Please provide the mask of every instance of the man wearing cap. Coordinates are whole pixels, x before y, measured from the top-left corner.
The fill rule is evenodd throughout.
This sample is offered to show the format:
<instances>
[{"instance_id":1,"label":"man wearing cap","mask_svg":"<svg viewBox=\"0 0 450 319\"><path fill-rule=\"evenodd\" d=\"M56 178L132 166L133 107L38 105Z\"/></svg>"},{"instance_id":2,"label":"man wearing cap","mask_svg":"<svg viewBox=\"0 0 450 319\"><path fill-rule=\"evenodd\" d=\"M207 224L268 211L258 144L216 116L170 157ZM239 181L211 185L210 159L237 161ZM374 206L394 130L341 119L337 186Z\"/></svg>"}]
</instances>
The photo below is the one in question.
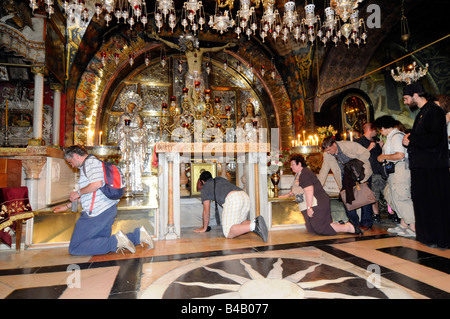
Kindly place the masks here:
<instances>
[{"instance_id":1,"label":"man wearing cap","mask_svg":"<svg viewBox=\"0 0 450 319\"><path fill-rule=\"evenodd\" d=\"M412 109L419 108L411 133L405 135L402 144L408 148L409 164L411 175L411 193L416 219L416 239L421 242L432 247L450 248L450 199L450 175L448 167L448 153L445 115L443 110L433 102L427 100L427 96L421 84L417 82L404 87L403 94L404 103Z\"/></svg>"}]
</instances>

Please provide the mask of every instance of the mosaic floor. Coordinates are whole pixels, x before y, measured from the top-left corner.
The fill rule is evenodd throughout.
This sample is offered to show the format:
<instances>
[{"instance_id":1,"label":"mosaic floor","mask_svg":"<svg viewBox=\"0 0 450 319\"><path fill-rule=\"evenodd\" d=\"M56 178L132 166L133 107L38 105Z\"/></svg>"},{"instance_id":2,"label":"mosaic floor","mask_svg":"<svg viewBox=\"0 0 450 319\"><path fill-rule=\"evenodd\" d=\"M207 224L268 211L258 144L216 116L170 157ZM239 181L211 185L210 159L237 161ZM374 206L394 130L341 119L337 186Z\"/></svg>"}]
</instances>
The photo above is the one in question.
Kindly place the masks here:
<instances>
[{"instance_id":1,"label":"mosaic floor","mask_svg":"<svg viewBox=\"0 0 450 319\"><path fill-rule=\"evenodd\" d=\"M195 298L226 299L288 299L292 298L319 299L343 298L348 299L446 299L450 298L450 251L430 248L414 240L390 235L383 227L377 226L360 237L345 235L327 237L308 234L304 229L270 231L269 241L264 244L256 234L250 233L232 240L223 238L219 228L205 234L194 233L192 229L183 229L181 239L170 241L156 241L154 249L138 247L136 253L111 253L106 255L80 257L70 256L65 248L23 250L19 253L7 250L0 251L0 298L7 299L187 299Z\"/></svg>"}]
</instances>

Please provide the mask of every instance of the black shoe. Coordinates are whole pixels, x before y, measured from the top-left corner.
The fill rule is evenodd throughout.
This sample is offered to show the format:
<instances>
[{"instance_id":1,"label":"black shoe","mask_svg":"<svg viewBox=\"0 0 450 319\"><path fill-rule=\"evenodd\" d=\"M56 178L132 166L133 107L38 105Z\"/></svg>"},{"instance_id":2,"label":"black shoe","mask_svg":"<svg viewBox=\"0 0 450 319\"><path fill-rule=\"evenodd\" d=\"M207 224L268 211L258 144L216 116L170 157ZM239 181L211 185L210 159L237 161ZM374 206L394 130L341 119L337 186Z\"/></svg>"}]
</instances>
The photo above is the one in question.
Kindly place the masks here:
<instances>
[{"instance_id":1,"label":"black shoe","mask_svg":"<svg viewBox=\"0 0 450 319\"><path fill-rule=\"evenodd\" d=\"M353 225L354 229L354 233L352 234L361 235L359 236L363 235L363 231L356 225L350 220L348 221Z\"/></svg>"},{"instance_id":2,"label":"black shoe","mask_svg":"<svg viewBox=\"0 0 450 319\"><path fill-rule=\"evenodd\" d=\"M401 221L401 220L395 212L394 213L389 215L389 216L392 221L392 222L396 223L400 223Z\"/></svg>"},{"instance_id":3,"label":"black shoe","mask_svg":"<svg viewBox=\"0 0 450 319\"><path fill-rule=\"evenodd\" d=\"M381 223L381 218L380 214L374 214L373 217L374 222L378 224Z\"/></svg>"},{"instance_id":4,"label":"black shoe","mask_svg":"<svg viewBox=\"0 0 450 319\"><path fill-rule=\"evenodd\" d=\"M268 238L268 230L265 222L263 217L261 216L259 216L255 218L255 230L254 228L253 232L260 236L263 240L265 242L267 242Z\"/></svg>"}]
</instances>

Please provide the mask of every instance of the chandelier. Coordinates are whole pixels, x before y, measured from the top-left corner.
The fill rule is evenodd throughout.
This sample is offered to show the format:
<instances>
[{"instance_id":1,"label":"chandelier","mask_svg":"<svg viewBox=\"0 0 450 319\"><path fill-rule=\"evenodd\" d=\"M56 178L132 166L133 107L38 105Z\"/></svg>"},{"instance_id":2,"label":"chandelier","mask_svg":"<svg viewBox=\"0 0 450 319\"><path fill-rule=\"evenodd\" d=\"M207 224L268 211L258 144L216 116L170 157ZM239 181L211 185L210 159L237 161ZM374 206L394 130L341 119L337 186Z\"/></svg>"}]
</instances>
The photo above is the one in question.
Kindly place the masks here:
<instances>
[{"instance_id":1,"label":"chandelier","mask_svg":"<svg viewBox=\"0 0 450 319\"><path fill-rule=\"evenodd\" d=\"M359 4L363 0L331 0L330 2L330 6L343 21L344 23L347 22L353 13L353 11L357 8Z\"/></svg>"},{"instance_id":2,"label":"chandelier","mask_svg":"<svg viewBox=\"0 0 450 319\"><path fill-rule=\"evenodd\" d=\"M162 27L164 22L166 21L171 29L172 33L173 32L176 25L176 17L174 4L173 0L157 0L155 3L155 23L158 28L158 33Z\"/></svg>"},{"instance_id":3,"label":"chandelier","mask_svg":"<svg viewBox=\"0 0 450 319\"><path fill-rule=\"evenodd\" d=\"M264 43L266 38L272 38L275 42L279 37L286 43L291 36L297 41L313 43L317 39L325 46L331 41L337 46L342 40L349 48L351 44L359 45L366 42L367 34L364 20L359 18L358 6L363 0L326 0L325 15L323 19L315 12L315 6L311 0L306 0L304 8L305 13L304 17L300 17L294 0L287 0L282 13L277 9L275 0L241 0L234 20L231 11L234 7L234 0L216 0L215 13L210 15L209 28L221 34L233 30L239 40L241 35L245 35L249 38L256 35L257 29ZM108 27L110 21L115 17L118 23L122 22L130 25L130 29L139 22L145 26L148 22L146 3L145 0L96 0L95 6L85 0L63 0L63 10L71 23L78 18L85 27L94 13L99 20L102 16ZM164 25L174 32L178 22L185 31L195 34L204 29L206 22L206 13L201 0L185 0L181 9L181 16L177 18L174 0L155 0L154 22L158 32L162 32ZM53 6L54 0L44 0L49 17L53 14L54 10ZM255 8L258 8L262 1L263 11L258 24ZM29 0L33 10L39 6L40 0ZM217 10L228 6L228 10L221 11Z\"/></svg>"},{"instance_id":4,"label":"chandelier","mask_svg":"<svg viewBox=\"0 0 450 319\"><path fill-rule=\"evenodd\" d=\"M404 82L408 85L419 80L419 79L427 74L429 65L426 63L425 68L419 67L417 66L416 62L413 62L413 63L407 66L403 66L402 68L398 67L394 70L394 69L391 70L391 74L395 81L400 82Z\"/></svg>"},{"instance_id":5,"label":"chandelier","mask_svg":"<svg viewBox=\"0 0 450 319\"><path fill-rule=\"evenodd\" d=\"M236 18L236 25L235 32L239 40L240 34L243 33L248 36L249 40L251 35L254 35L257 29L257 22L255 10L255 7L251 6L250 0L241 0L240 5L240 10L237 11Z\"/></svg>"},{"instance_id":6,"label":"chandelier","mask_svg":"<svg viewBox=\"0 0 450 319\"><path fill-rule=\"evenodd\" d=\"M189 0L184 3L182 11L181 24L184 28L185 33L189 30L195 34L199 29L203 31L203 26L206 22L204 8L201 1L193 0ZM159 0L162 1L171 1L169 0Z\"/></svg>"},{"instance_id":7,"label":"chandelier","mask_svg":"<svg viewBox=\"0 0 450 319\"><path fill-rule=\"evenodd\" d=\"M221 34L228 31L229 28L233 27L235 22L231 18L231 16L228 10L223 11L225 12L218 11L218 7L216 2L216 11L214 16L210 15L210 20L208 24L211 28L217 31Z\"/></svg>"},{"instance_id":8,"label":"chandelier","mask_svg":"<svg viewBox=\"0 0 450 319\"><path fill-rule=\"evenodd\" d=\"M105 13L103 17L108 27L113 15L114 15L119 23L122 18L123 22L130 25L131 30L135 24L141 22L144 26L148 23L146 3L145 0L99 0L95 5L93 10L99 20L101 14ZM69 22L74 23L77 18L79 18L82 26L86 27L91 17L89 8L84 0L64 0L62 6ZM46 10L50 18L54 11L54 0L45 0ZM37 0L30 0L30 6L33 11L38 8L38 4Z\"/></svg>"}]
</instances>

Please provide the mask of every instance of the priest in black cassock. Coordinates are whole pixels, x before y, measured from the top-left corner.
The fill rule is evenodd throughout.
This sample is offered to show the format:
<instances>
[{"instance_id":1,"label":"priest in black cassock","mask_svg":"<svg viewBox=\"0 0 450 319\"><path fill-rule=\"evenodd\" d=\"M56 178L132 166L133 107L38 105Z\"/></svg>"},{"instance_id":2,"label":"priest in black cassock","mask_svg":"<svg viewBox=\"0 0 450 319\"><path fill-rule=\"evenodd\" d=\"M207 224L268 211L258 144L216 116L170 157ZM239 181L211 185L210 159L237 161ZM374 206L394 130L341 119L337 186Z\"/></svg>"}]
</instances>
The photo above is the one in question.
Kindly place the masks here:
<instances>
[{"instance_id":1,"label":"priest in black cassock","mask_svg":"<svg viewBox=\"0 0 450 319\"><path fill-rule=\"evenodd\" d=\"M404 103L412 109L418 107L420 110L416 117L411 133L405 135L403 143L408 149L409 165L411 173L411 192L416 220L416 239L421 242L431 247L450 248L450 174L448 164L448 145L445 114L441 108L427 99L427 95L420 83L416 82L406 86L403 91Z\"/></svg>"}]
</instances>

